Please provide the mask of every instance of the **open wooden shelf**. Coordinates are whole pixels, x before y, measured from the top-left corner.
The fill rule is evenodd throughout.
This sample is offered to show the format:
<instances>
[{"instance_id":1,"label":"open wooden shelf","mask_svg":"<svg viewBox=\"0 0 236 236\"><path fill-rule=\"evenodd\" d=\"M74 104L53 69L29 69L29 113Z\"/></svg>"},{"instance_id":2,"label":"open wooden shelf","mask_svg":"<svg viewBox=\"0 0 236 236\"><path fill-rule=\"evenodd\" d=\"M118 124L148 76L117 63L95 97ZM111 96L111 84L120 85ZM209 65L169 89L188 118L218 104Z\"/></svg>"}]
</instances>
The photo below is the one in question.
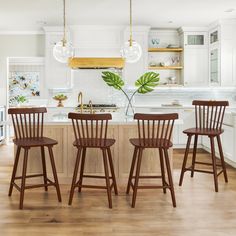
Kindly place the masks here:
<instances>
[{"instance_id":1,"label":"open wooden shelf","mask_svg":"<svg viewBox=\"0 0 236 236\"><path fill-rule=\"evenodd\" d=\"M183 66L149 66L148 69L151 70L179 70L183 69Z\"/></svg>"},{"instance_id":2,"label":"open wooden shelf","mask_svg":"<svg viewBox=\"0 0 236 236\"><path fill-rule=\"evenodd\" d=\"M148 52L182 52L183 50L183 48L150 48L149 47Z\"/></svg>"}]
</instances>

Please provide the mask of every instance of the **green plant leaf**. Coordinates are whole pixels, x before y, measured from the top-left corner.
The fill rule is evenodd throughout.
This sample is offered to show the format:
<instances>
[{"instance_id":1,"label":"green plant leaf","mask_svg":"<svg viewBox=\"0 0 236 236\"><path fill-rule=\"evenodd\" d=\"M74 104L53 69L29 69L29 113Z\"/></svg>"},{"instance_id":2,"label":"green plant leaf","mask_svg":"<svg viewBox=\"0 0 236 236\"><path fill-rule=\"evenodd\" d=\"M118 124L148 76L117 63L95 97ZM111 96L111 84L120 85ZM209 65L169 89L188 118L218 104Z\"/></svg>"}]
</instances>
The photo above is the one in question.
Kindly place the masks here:
<instances>
[{"instance_id":1,"label":"green plant leaf","mask_svg":"<svg viewBox=\"0 0 236 236\"><path fill-rule=\"evenodd\" d=\"M119 75L112 72L107 71L103 71L102 73L102 77L104 81L105 81L107 85L112 87L118 90L122 90L120 89L124 86L124 82Z\"/></svg>"},{"instance_id":2,"label":"green plant leaf","mask_svg":"<svg viewBox=\"0 0 236 236\"><path fill-rule=\"evenodd\" d=\"M143 75L135 82L135 86L138 87L137 92L141 94L143 94L148 93L153 91L156 86L157 86L160 79L159 74L159 73L152 72L148 72Z\"/></svg>"}]
</instances>

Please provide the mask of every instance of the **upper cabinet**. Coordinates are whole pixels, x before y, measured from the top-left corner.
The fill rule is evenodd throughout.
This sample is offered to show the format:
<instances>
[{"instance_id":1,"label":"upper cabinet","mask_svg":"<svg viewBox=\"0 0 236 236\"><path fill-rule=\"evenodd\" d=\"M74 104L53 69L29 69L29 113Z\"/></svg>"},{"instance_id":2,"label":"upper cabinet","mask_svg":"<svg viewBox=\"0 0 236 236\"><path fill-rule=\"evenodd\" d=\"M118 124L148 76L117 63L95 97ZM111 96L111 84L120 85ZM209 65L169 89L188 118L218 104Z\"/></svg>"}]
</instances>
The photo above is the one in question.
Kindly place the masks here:
<instances>
[{"instance_id":1,"label":"upper cabinet","mask_svg":"<svg viewBox=\"0 0 236 236\"><path fill-rule=\"evenodd\" d=\"M206 31L196 31L199 29L187 29L183 28L184 40L184 48L188 49L189 48L194 48L198 49L199 48L208 47L208 36ZM190 30L194 30L195 31L190 31ZM186 30L188 31L185 31Z\"/></svg>"},{"instance_id":2,"label":"upper cabinet","mask_svg":"<svg viewBox=\"0 0 236 236\"><path fill-rule=\"evenodd\" d=\"M219 29L217 28L214 29L209 32L210 45L217 43L219 40Z\"/></svg>"},{"instance_id":3,"label":"upper cabinet","mask_svg":"<svg viewBox=\"0 0 236 236\"><path fill-rule=\"evenodd\" d=\"M236 86L236 45L236 20L223 20L216 23L210 28L209 33L210 42L209 43L209 81L211 86L215 86L228 87Z\"/></svg>"},{"instance_id":4,"label":"upper cabinet","mask_svg":"<svg viewBox=\"0 0 236 236\"><path fill-rule=\"evenodd\" d=\"M179 30L181 39L181 44L184 49L183 52L183 60L184 70L182 74L182 80L185 86L196 87L208 86L208 34L207 29L203 28L186 28L184 27Z\"/></svg>"}]
</instances>

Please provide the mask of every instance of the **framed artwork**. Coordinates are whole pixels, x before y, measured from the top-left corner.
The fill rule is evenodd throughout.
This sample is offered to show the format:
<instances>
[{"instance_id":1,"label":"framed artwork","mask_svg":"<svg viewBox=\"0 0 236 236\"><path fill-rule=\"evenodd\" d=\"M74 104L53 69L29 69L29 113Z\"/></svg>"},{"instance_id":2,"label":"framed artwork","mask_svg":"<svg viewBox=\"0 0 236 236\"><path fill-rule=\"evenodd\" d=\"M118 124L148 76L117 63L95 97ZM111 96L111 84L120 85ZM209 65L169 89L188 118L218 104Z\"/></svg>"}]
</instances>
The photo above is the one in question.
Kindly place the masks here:
<instances>
[{"instance_id":1,"label":"framed artwork","mask_svg":"<svg viewBox=\"0 0 236 236\"><path fill-rule=\"evenodd\" d=\"M9 84L9 104L13 104L17 103L18 97L25 97L26 99L38 96L40 96L40 82L39 80L40 76L40 72L12 72L10 73Z\"/></svg>"}]
</instances>

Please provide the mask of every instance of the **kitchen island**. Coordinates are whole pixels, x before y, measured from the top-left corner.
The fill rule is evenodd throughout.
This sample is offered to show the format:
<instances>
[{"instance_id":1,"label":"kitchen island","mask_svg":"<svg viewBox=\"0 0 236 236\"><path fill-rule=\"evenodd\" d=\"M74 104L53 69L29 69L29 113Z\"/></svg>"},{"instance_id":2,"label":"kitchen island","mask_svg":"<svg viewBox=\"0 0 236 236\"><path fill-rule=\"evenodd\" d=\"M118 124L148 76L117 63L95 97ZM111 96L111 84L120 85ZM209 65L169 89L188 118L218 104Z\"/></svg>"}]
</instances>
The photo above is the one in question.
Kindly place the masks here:
<instances>
[{"instance_id":1,"label":"kitchen island","mask_svg":"<svg viewBox=\"0 0 236 236\"><path fill-rule=\"evenodd\" d=\"M74 140L74 135L71 121L66 119L62 120L57 120L46 120L44 123L44 136L52 138L58 141L58 145L53 148L59 180L61 184L66 184L71 183L74 167L77 149L72 144ZM137 122L131 119L130 120L124 119L113 118L113 120L109 122L108 131L108 138L112 138L116 140L116 142L111 149L115 171L116 177L118 182L123 184L127 183L134 147L130 144L129 139L138 137L137 126ZM147 149L144 153L142 161L142 165L141 172L146 174L157 175L160 171L160 167L159 154L158 150L151 149ZM88 149L85 164L85 173L103 175L103 169L102 152L98 149ZM39 148L31 148L29 154L29 158L28 162L27 173L42 173L42 167ZM47 172L51 173L51 167L48 154L46 149ZM172 149L169 150L170 161L172 164ZM19 164L18 172L21 173L21 164ZM175 124L182 123L179 119ZM23 156L23 150L20 155ZM24 158L20 158L21 161Z\"/></svg>"}]
</instances>

